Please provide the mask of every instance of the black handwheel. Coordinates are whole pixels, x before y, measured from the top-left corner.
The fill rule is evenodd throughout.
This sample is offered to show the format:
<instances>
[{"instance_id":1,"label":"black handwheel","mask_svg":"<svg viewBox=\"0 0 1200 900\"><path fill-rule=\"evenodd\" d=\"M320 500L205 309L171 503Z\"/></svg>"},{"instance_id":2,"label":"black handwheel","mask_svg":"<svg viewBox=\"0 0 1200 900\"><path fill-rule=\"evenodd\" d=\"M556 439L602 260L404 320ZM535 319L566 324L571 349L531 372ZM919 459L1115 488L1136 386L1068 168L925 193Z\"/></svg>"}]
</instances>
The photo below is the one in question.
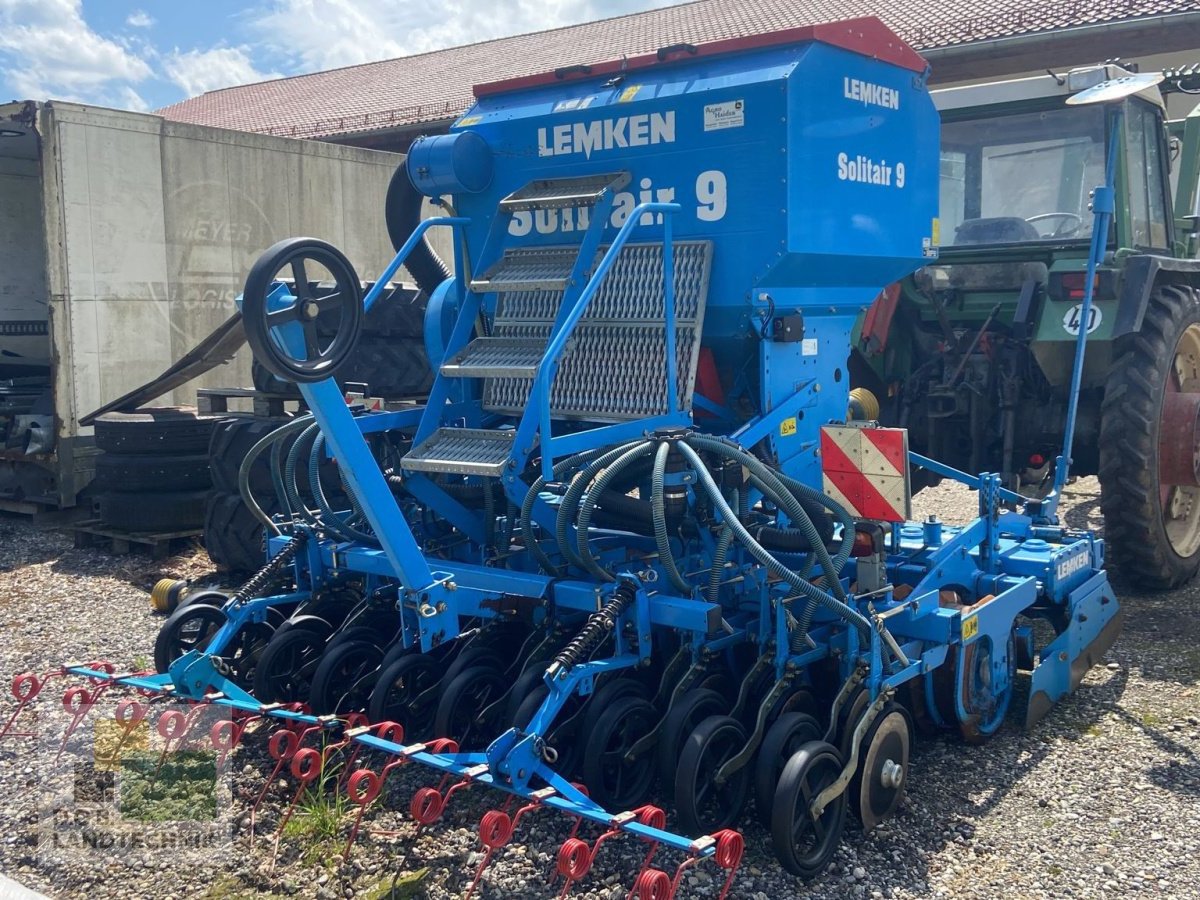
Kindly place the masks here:
<instances>
[{"instance_id":1,"label":"black handwheel","mask_svg":"<svg viewBox=\"0 0 1200 900\"><path fill-rule=\"evenodd\" d=\"M893 701L885 705L864 736L859 765L852 779L847 793L865 829L869 832L895 811L904 794L912 736L912 724L905 709Z\"/></svg>"},{"instance_id":2,"label":"black handwheel","mask_svg":"<svg viewBox=\"0 0 1200 900\"><path fill-rule=\"evenodd\" d=\"M845 824L847 797L844 791L826 806L818 817L811 814L812 802L839 777L843 764L838 749L822 741L812 741L795 752L783 768L772 804L771 835L777 859L788 872L808 880L821 873L828 865L837 849Z\"/></svg>"},{"instance_id":3,"label":"black handwheel","mask_svg":"<svg viewBox=\"0 0 1200 900\"><path fill-rule=\"evenodd\" d=\"M720 782L717 777L724 765L743 750L747 742L746 732L738 720L730 716L719 715L707 718L689 734L679 759L674 781L675 802L681 831L686 835L699 836L731 827L739 817L748 797L751 769L747 763Z\"/></svg>"},{"instance_id":4,"label":"black handwheel","mask_svg":"<svg viewBox=\"0 0 1200 900\"><path fill-rule=\"evenodd\" d=\"M253 679L255 698L264 703L308 702L313 676L326 646L326 633L301 625L294 625L290 628L276 633L261 654Z\"/></svg>"},{"instance_id":5,"label":"black handwheel","mask_svg":"<svg viewBox=\"0 0 1200 900\"><path fill-rule=\"evenodd\" d=\"M822 730L819 722L814 716L801 712L784 712L766 732L756 760L754 774L754 788L757 814L766 828L770 827L774 794L783 768L794 753L803 745L822 738Z\"/></svg>"},{"instance_id":6,"label":"black handwheel","mask_svg":"<svg viewBox=\"0 0 1200 900\"><path fill-rule=\"evenodd\" d=\"M347 358L357 343L363 320L361 285L353 267L343 254L329 243L312 238L293 238L278 242L262 254L251 269L244 288L242 308L246 336L256 358L274 375L291 382L312 383L328 378ZM290 303L272 308L268 298L283 272L294 279ZM305 356L293 355L293 350L302 341ZM275 331L285 326L296 326L282 331ZM323 273L332 283L320 278ZM309 280L316 275L318 283Z\"/></svg>"},{"instance_id":7,"label":"black handwheel","mask_svg":"<svg viewBox=\"0 0 1200 900\"><path fill-rule=\"evenodd\" d=\"M628 758L629 750L656 726L658 717L655 707L641 696L626 695L620 699L606 704L590 730L583 733L585 743L582 760L582 780L587 785L592 798L608 809L622 811L640 806L647 800L656 773L653 754L648 752L635 759Z\"/></svg>"},{"instance_id":8,"label":"black handwheel","mask_svg":"<svg viewBox=\"0 0 1200 900\"><path fill-rule=\"evenodd\" d=\"M728 714L732 704L721 694L713 690L693 688L679 697L666 716L661 729L657 751L658 768L664 785L674 785L677 766L685 742L689 734L705 719L711 716Z\"/></svg>"},{"instance_id":9,"label":"black handwheel","mask_svg":"<svg viewBox=\"0 0 1200 900\"><path fill-rule=\"evenodd\" d=\"M371 696L368 708L368 717L373 722L395 721L403 725L407 739L417 741L431 736L438 699L437 687L442 675L441 666L437 660L419 652L413 652L396 660L381 671Z\"/></svg>"},{"instance_id":10,"label":"black handwheel","mask_svg":"<svg viewBox=\"0 0 1200 900\"><path fill-rule=\"evenodd\" d=\"M439 700L435 716L434 731L438 737L455 739L463 750L482 750L485 742L493 738L491 723L481 718L481 712L490 706L507 687L507 680L500 670L486 666L477 666L465 670L447 684Z\"/></svg>"},{"instance_id":11,"label":"black handwheel","mask_svg":"<svg viewBox=\"0 0 1200 900\"><path fill-rule=\"evenodd\" d=\"M368 641L349 641L327 648L315 671L310 692L310 705L317 715L365 711L378 676L383 653L379 647Z\"/></svg>"}]
</instances>

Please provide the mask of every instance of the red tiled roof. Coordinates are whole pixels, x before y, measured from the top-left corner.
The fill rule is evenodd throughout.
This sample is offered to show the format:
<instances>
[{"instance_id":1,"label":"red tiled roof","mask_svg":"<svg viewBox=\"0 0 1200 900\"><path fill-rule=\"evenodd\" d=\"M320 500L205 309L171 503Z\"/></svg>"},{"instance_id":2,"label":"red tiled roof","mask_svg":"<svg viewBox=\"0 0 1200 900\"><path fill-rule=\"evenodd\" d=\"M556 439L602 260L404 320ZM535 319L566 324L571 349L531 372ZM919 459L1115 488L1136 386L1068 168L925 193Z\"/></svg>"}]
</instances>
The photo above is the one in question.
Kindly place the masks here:
<instances>
[{"instance_id":1,"label":"red tiled roof","mask_svg":"<svg viewBox=\"0 0 1200 900\"><path fill-rule=\"evenodd\" d=\"M700 43L869 15L877 16L918 51L1010 36L1197 10L1193 0L927 0L698 0L690 3L548 31L503 38L417 55L213 91L159 110L167 119L248 131L308 137L326 137L413 125L455 117L472 103L472 85L547 71L563 66L596 63L646 53L677 43Z\"/></svg>"}]
</instances>

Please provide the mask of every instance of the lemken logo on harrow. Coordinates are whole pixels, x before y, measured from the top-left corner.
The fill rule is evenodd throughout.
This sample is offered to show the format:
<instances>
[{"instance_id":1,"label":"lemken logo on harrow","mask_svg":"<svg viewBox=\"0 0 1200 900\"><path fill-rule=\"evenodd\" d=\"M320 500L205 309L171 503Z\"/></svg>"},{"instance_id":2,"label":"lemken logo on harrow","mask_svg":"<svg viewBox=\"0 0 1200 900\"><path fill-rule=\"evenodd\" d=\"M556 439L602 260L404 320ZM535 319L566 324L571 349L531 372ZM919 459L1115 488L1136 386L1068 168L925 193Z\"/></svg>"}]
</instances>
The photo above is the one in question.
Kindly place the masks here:
<instances>
[{"instance_id":1,"label":"lemken logo on harrow","mask_svg":"<svg viewBox=\"0 0 1200 900\"><path fill-rule=\"evenodd\" d=\"M1076 573L1090 567L1090 554L1085 547L1068 556L1058 559L1055 566L1055 578L1060 582L1069 578Z\"/></svg>"},{"instance_id":2,"label":"lemken logo on harrow","mask_svg":"<svg viewBox=\"0 0 1200 900\"><path fill-rule=\"evenodd\" d=\"M582 153L588 159L596 151L648 146L675 142L676 132L674 110L661 113L651 113L585 122L566 123L549 128L538 128L538 152L541 157L577 154Z\"/></svg>"}]
</instances>

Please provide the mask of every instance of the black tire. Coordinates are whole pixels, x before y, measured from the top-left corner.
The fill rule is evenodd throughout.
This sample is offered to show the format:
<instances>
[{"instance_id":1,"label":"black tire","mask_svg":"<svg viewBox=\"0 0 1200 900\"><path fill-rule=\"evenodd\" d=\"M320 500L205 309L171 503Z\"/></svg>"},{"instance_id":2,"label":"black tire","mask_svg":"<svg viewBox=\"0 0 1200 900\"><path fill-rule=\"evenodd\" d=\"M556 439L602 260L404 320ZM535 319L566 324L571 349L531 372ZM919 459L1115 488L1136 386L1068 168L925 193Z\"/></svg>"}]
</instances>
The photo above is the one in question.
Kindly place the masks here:
<instances>
[{"instance_id":1,"label":"black tire","mask_svg":"<svg viewBox=\"0 0 1200 900\"><path fill-rule=\"evenodd\" d=\"M496 668L485 666L475 666L464 671L446 685L439 700L434 723L434 731L440 737L455 739L463 750L482 750L494 736L490 723L479 719L480 712L491 705L504 691L508 683L504 674Z\"/></svg>"},{"instance_id":2,"label":"black tire","mask_svg":"<svg viewBox=\"0 0 1200 900\"><path fill-rule=\"evenodd\" d=\"M235 494L239 492L239 469L249 450L260 440L290 420L285 418L232 418L221 421L214 429L207 453L213 486L219 491ZM270 461L271 453L267 451L261 454L251 468L249 483L256 499L274 495Z\"/></svg>"},{"instance_id":3,"label":"black tire","mask_svg":"<svg viewBox=\"0 0 1200 900\"><path fill-rule=\"evenodd\" d=\"M211 639L224 624L227 618L221 608L202 602L179 608L167 618L156 637L154 648L155 669L160 673L165 673L176 659L193 650L204 650Z\"/></svg>"},{"instance_id":4,"label":"black tire","mask_svg":"<svg viewBox=\"0 0 1200 900\"><path fill-rule=\"evenodd\" d=\"M442 677L442 666L438 660L419 652L412 652L390 664L381 671L368 706L368 716L373 723L396 721L404 727L406 740L419 741L430 737L434 724L438 701L437 687Z\"/></svg>"},{"instance_id":5,"label":"black tire","mask_svg":"<svg viewBox=\"0 0 1200 900\"><path fill-rule=\"evenodd\" d=\"M399 284L383 293L367 313L364 324L363 337L398 338L424 340L424 321L428 295L410 285Z\"/></svg>"},{"instance_id":6,"label":"black tire","mask_svg":"<svg viewBox=\"0 0 1200 900\"><path fill-rule=\"evenodd\" d=\"M586 739L596 727L596 723L610 706L627 698L634 697L650 701L649 691L643 683L630 676L616 678L602 685L596 690L584 709L582 715L581 733Z\"/></svg>"},{"instance_id":7,"label":"black tire","mask_svg":"<svg viewBox=\"0 0 1200 900\"><path fill-rule=\"evenodd\" d=\"M282 702L308 702L313 677L326 645L326 636L317 630L298 625L276 632L260 656L253 680L254 695L261 703Z\"/></svg>"},{"instance_id":8,"label":"black tire","mask_svg":"<svg viewBox=\"0 0 1200 900\"><path fill-rule=\"evenodd\" d=\"M100 492L131 493L157 491L182 491L206 489L212 484L207 455L193 454L174 456L163 455L117 454L105 452L96 455L95 489Z\"/></svg>"},{"instance_id":9,"label":"black tire","mask_svg":"<svg viewBox=\"0 0 1200 900\"><path fill-rule=\"evenodd\" d=\"M213 563L223 570L238 572L255 572L264 565L266 559L263 541L265 527L250 511L237 494L213 492L208 496L204 526L203 543Z\"/></svg>"},{"instance_id":10,"label":"black tire","mask_svg":"<svg viewBox=\"0 0 1200 900\"><path fill-rule=\"evenodd\" d=\"M766 733L756 759L754 771L754 788L756 811L765 828L770 828L773 802L780 775L788 760L803 744L822 739L822 730L819 722L814 716L800 712L785 712L775 722Z\"/></svg>"},{"instance_id":11,"label":"black tire","mask_svg":"<svg viewBox=\"0 0 1200 900\"><path fill-rule=\"evenodd\" d=\"M680 829L685 835L699 836L732 827L740 816L749 793L751 769L749 763L731 774L723 784L717 785L714 779L717 772L744 748L747 740L747 733L738 720L730 716L719 715L706 718L688 735L679 758L674 783L674 795Z\"/></svg>"},{"instance_id":12,"label":"black tire","mask_svg":"<svg viewBox=\"0 0 1200 900\"><path fill-rule=\"evenodd\" d=\"M816 877L828 866L836 851L845 825L848 796L844 790L825 809L815 824L805 807L806 797L815 798L840 775L843 763L837 749L825 742L815 741L801 747L786 763L781 774L772 805L771 835L776 857L787 871L806 880Z\"/></svg>"},{"instance_id":13,"label":"black tire","mask_svg":"<svg viewBox=\"0 0 1200 900\"><path fill-rule=\"evenodd\" d=\"M426 352L423 338L371 338L361 339L353 355L338 374L339 383L352 382L365 383L371 396L390 398L417 398L427 396L432 386L433 374Z\"/></svg>"},{"instance_id":14,"label":"black tire","mask_svg":"<svg viewBox=\"0 0 1200 900\"><path fill-rule=\"evenodd\" d=\"M254 388L263 393L282 395L291 398L297 398L301 396L297 385L282 379L272 373L255 358L252 362L251 369L251 377Z\"/></svg>"},{"instance_id":15,"label":"black tire","mask_svg":"<svg viewBox=\"0 0 1200 900\"><path fill-rule=\"evenodd\" d=\"M166 672L172 662L191 650L204 650L226 620L225 613L218 607L198 602L177 609L164 624L156 638L154 651L156 668L161 672ZM221 656L229 669L231 679L242 688L248 688L253 682L257 665L273 636L274 626L268 621L257 623L247 623L238 630L222 651Z\"/></svg>"},{"instance_id":16,"label":"black tire","mask_svg":"<svg viewBox=\"0 0 1200 900\"><path fill-rule=\"evenodd\" d=\"M204 524L208 494L207 490L189 491L167 491L132 494L126 493L107 493L99 495L100 517L105 525L118 530L133 533L150 533L179 532L202 528Z\"/></svg>"},{"instance_id":17,"label":"black tire","mask_svg":"<svg viewBox=\"0 0 1200 900\"><path fill-rule=\"evenodd\" d=\"M625 758L630 747L656 727L658 716L654 706L642 697L628 694L613 702L607 702L590 730L585 731L581 767L582 782L588 786L590 797L607 809L624 811L640 806L646 801L654 782L656 771L653 753L647 753L631 762Z\"/></svg>"},{"instance_id":18,"label":"black tire","mask_svg":"<svg viewBox=\"0 0 1200 900\"><path fill-rule=\"evenodd\" d=\"M1099 446L1099 477L1101 485L1101 503L1110 558L1126 580L1139 587L1162 590L1175 588L1192 579L1200 568L1200 487L1174 487L1187 493L1188 502L1180 504L1185 514L1177 519L1170 516L1173 492L1164 503L1160 490L1159 441L1166 390L1200 391L1200 375L1194 374L1181 386L1174 375L1176 358L1185 342L1193 353L1200 328L1200 293L1183 285L1161 285L1150 299L1139 332L1116 339L1113 363L1104 389Z\"/></svg>"},{"instance_id":19,"label":"black tire","mask_svg":"<svg viewBox=\"0 0 1200 900\"><path fill-rule=\"evenodd\" d=\"M664 785L674 784L677 765L688 735L705 719L711 716L727 714L732 708L726 697L714 690L699 688L693 688L682 695L670 709L662 726L657 751L658 768Z\"/></svg>"},{"instance_id":20,"label":"black tire","mask_svg":"<svg viewBox=\"0 0 1200 900\"><path fill-rule=\"evenodd\" d=\"M378 675L383 652L376 644L368 641L346 641L327 648L314 674L310 694L310 704L315 714L321 715L362 711L366 709Z\"/></svg>"},{"instance_id":21,"label":"black tire","mask_svg":"<svg viewBox=\"0 0 1200 900\"><path fill-rule=\"evenodd\" d=\"M109 453L139 455L178 455L206 453L213 429L223 416L198 413L195 409L186 407L144 408L135 412L110 412L98 417L95 423L95 440L98 448Z\"/></svg>"}]
</instances>

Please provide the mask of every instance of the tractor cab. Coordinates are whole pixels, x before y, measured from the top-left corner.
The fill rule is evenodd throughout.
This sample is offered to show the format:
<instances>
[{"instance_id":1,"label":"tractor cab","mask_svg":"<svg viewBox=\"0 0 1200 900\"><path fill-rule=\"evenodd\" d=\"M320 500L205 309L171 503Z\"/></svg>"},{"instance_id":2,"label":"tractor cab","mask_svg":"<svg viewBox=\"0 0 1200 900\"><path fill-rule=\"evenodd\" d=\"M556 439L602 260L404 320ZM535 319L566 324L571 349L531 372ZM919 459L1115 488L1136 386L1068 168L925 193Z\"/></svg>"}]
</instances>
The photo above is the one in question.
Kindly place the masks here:
<instances>
[{"instance_id":1,"label":"tractor cab","mask_svg":"<svg viewBox=\"0 0 1200 900\"><path fill-rule=\"evenodd\" d=\"M942 123L936 259L884 294L861 319L850 364L853 385L878 399L880 421L909 428L912 449L954 467L1000 473L1007 486L1034 498L1048 491L1065 430L1075 348L1082 329L1088 337L1071 473L1106 479L1112 514L1150 502L1155 511L1125 543L1118 530L1109 533L1115 557L1147 562L1142 572L1150 582L1170 587L1200 570L1200 474L1179 472L1173 457L1193 458L1190 439L1181 450L1134 420L1147 409L1161 422L1164 392L1187 396L1185 431L1200 413L1200 375L1190 363L1192 343L1200 347L1200 329L1191 326L1200 274L1196 216L1200 107L1182 122L1167 122L1164 91L1194 92L1199 79L1193 70L1140 77L1112 63L1041 76L943 89L933 93ZM1094 300L1083 322L1087 263L1093 236L1093 191L1105 181L1109 153L1114 153L1114 207L1094 285ZM1149 374L1152 392L1121 414L1103 397L1139 374ZM1105 446L1129 428L1141 435L1143 460L1112 460L1105 478ZM1137 79L1136 89L1111 102L1076 103L1071 100L1092 87ZM1136 497L1114 487L1121 466L1144 465L1148 480ZM1125 346L1148 324L1165 331L1170 347ZM920 469L913 474L917 487L937 482L938 475Z\"/></svg>"}]
</instances>

